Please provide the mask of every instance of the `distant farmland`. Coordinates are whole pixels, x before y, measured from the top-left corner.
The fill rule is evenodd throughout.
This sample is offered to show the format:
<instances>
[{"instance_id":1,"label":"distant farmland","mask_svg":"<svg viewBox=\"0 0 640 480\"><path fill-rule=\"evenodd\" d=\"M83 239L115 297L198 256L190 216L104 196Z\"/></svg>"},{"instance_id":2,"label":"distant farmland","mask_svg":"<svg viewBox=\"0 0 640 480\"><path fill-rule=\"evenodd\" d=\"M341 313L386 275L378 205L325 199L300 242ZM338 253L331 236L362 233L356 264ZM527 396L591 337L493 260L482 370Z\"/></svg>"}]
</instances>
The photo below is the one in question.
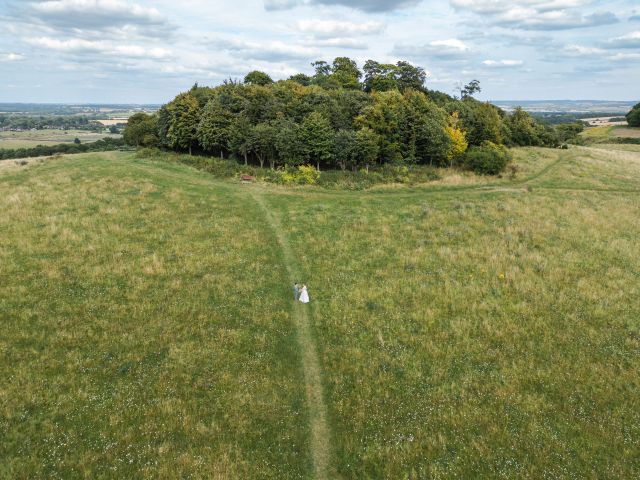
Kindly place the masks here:
<instances>
[{"instance_id":1,"label":"distant farmland","mask_svg":"<svg viewBox=\"0 0 640 480\"><path fill-rule=\"evenodd\" d=\"M10 131L0 132L0 149L30 148L40 145L55 145L63 143L73 143L76 137L83 143L93 142L106 137L115 138L120 138L121 134L99 133L82 130L51 130L24 131Z\"/></svg>"}]
</instances>

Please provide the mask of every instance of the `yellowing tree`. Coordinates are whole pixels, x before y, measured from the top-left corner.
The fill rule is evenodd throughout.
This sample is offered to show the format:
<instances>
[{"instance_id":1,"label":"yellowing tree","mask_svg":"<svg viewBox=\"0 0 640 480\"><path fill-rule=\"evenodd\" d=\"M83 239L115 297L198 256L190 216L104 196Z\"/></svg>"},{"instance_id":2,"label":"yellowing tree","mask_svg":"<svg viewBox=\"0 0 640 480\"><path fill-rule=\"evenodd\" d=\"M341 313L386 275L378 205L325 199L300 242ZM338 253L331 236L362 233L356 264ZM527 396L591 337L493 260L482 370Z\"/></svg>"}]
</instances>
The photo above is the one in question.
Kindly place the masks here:
<instances>
[{"instance_id":1,"label":"yellowing tree","mask_svg":"<svg viewBox=\"0 0 640 480\"><path fill-rule=\"evenodd\" d=\"M454 162L466 152L468 145L464 131L458 127L458 113L454 112L450 117L449 121L449 125L445 127L445 131L450 140L450 145L446 155L450 165L453 166Z\"/></svg>"}]
</instances>

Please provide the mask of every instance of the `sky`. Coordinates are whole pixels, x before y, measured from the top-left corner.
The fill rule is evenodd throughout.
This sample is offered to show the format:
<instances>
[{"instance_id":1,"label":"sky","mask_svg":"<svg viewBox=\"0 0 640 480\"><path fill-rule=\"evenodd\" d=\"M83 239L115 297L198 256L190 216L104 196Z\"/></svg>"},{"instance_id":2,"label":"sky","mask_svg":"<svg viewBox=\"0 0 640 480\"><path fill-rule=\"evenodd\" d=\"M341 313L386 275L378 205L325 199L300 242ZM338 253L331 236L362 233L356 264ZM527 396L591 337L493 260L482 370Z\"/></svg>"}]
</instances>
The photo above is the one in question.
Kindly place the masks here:
<instances>
[{"instance_id":1,"label":"sky","mask_svg":"<svg viewBox=\"0 0 640 480\"><path fill-rule=\"evenodd\" d=\"M457 85L478 78L483 89L478 98L489 100L527 100L558 99L640 100L640 0L153 0L57 0L35 1L0 0L0 102L95 103L164 103L194 84L217 85L227 78L242 79L249 70L263 70L277 80L299 72L312 74L311 62L348 55L362 66L368 58L386 63L406 60L428 71L426 87L452 94Z\"/></svg>"}]
</instances>

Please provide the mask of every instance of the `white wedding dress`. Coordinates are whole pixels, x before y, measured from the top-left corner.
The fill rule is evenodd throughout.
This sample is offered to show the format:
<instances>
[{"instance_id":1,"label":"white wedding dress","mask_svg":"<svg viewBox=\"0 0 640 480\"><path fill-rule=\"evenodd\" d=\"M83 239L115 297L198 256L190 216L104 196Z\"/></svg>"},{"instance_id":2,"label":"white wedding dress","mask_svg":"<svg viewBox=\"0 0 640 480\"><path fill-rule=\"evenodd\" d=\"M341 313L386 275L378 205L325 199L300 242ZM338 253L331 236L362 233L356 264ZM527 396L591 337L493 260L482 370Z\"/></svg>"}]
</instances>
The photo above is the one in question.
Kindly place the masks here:
<instances>
[{"instance_id":1,"label":"white wedding dress","mask_svg":"<svg viewBox=\"0 0 640 480\"><path fill-rule=\"evenodd\" d=\"M309 297L308 292L306 287L303 287L300 294L299 301L306 304L307 303L309 303Z\"/></svg>"}]
</instances>

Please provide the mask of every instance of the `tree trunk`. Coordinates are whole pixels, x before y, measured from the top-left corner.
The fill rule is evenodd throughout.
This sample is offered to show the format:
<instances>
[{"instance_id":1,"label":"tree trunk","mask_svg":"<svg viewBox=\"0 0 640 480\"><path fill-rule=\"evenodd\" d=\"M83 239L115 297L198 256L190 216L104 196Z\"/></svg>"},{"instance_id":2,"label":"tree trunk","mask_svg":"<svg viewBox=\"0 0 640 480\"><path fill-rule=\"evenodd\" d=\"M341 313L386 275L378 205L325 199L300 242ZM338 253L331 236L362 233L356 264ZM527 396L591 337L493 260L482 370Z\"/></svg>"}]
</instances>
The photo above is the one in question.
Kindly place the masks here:
<instances>
[{"instance_id":1,"label":"tree trunk","mask_svg":"<svg viewBox=\"0 0 640 480\"><path fill-rule=\"evenodd\" d=\"M320 171L320 163L319 161L315 162L317 163L317 170Z\"/></svg>"},{"instance_id":2,"label":"tree trunk","mask_svg":"<svg viewBox=\"0 0 640 480\"><path fill-rule=\"evenodd\" d=\"M220 151L220 158L223 159L224 159L224 153L222 149Z\"/></svg>"},{"instance_id":3,"label":"tree trunk","mask_svg":"<svg viewBox=\"0 0 640 480\"><path fill-rule=\"evenodd\" d=\"M340 162L340 166L342 171L344 172L346 169L346 164L344 162Z\"/></svg>"},{"instance_id":4,"label":"tree trunk","mask_svg":"<svg viewBox=\"0 0 640 480\"><path fill-rule=\"evenodd\" d=\"M192 153L192 147L190 143L189 148L189 154L191 157Z\"/></svg>"},{"instance_id":5,"label":"tree trunk","mask_svg":"<svg viewBox=\"0 0 640 480\"><path fill-rule=\"evenodd\" d=\"M245 151L244 156L244 165L246 166L248 165L247 154Z\"/></svg>"},{"instance_id":6,"label":"tree trunk","mask_svg":"<svg viewBox=\"0 0 640 480\"><path fill-rule=\"evenodd\" d=\"M275 164L274 160L271 160L270 158L269 162L271 171L272 170L274 170L274 164Z\"/></svg>"},{"instance_id":7,"label":"tree trunk","mask_svg":"<svg viewBox=\"0 0 640 480\"><path fill-rule=\"evenodd\" d=\"M261 155L257 154L259 161L261 170L263 167L264 169L264 159Z\"/></svg>"}]
</instances>

